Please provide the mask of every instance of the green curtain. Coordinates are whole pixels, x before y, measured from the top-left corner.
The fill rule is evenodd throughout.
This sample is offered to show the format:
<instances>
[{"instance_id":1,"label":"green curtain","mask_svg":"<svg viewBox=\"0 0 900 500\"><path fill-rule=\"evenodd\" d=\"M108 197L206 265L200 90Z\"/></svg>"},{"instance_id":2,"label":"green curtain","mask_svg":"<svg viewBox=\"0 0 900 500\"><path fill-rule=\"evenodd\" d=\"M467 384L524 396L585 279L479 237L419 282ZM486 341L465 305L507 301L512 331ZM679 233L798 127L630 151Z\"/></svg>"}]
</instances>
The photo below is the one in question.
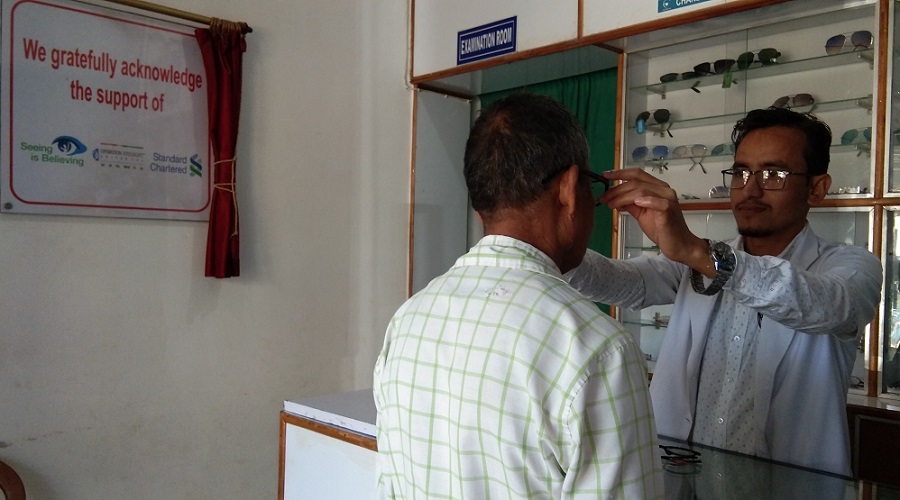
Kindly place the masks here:
<instances>
[{"instance_id":1,"label":"green curtain","mask_svg":"<svg viewBox=\"0 0 900 500\"><path fill-rule=\"evenodd\" d=\"M551 97L559 101L571 111L584 127L590 145L590 169L596 172L611 170L615 162L614 148L615 142L617 91L617 67L586 74L504 91L482 94L480 97L482 108L514 92L522 90ZM594 227L589 245L590 248L606 256L612 256L613 212L602 204L596 210ZM609 306L599 305L605 312L609 313Z\"/></svg>"}]
</instances>

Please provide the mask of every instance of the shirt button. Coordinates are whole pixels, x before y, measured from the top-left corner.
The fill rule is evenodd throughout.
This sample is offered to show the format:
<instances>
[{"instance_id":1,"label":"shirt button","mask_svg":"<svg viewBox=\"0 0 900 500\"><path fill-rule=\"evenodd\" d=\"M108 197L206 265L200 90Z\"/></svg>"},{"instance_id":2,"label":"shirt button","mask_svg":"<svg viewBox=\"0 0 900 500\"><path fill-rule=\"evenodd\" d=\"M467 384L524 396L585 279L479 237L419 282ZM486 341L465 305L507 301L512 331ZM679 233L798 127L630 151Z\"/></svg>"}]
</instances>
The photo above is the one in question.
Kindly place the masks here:
<instances>
[{"instance_id":1,"label":"shirt button","mask_svg":"<svg viewBox=\"0 0 900 500\"><path fill-rule=\"evenodd\" d=\"M734 339L732 340L736 342L740 340L740 336L736 335L732 338Z\"/></svg>"},{"instance_id":2,"label":"shirt button","mask_svg":"<svg viewBox=\"0 0 900 500\"><path fill-rule=\"evenodd\" d=\"M720 417L717 420L717 422L720 424L724 424L725 421L724 418Z\"/></svg>"},{"instance_id":3,"label":"shirt button","mask_svg":"<svg viewBox=\"0 0 900 500\"><path fill-rule=\"evenodd\" d=\"M727 380L728 383L733 383L734 381L734 379L729 377Z\"/></svg>"}]
</instances>

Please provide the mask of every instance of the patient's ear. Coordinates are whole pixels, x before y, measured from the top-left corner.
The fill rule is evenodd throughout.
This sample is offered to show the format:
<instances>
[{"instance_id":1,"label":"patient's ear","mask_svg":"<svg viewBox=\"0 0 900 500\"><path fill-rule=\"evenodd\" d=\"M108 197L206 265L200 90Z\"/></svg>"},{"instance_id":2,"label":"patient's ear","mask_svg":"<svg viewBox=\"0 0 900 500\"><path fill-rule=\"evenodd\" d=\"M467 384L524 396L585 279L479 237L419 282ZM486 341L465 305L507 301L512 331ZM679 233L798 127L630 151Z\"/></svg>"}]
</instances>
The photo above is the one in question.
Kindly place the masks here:
<instances>
[{"instance_id":1,"label":"patient's ear","mask_svg":"<svg viewBox=\"0 0 900 500\"><path fill-rule=\"evenodd\" d=\"M577 211L578 194L579 169L577 165L573 165L560 174L559 187L559 200L562 210L565 215L572 216Z\"/></svg>"},{"instance_id":2,"label":"patient's ear","mask_svg":"<svg viewBox=\"0 0 900 500\"><path fill-rule=\"evenodd\" d=\"M826 196L830 188L832 181L830 174L815 175L811 179L811 185L808 198L808 203L811 205L818 205Z\"/></svg>"}]
</instances>

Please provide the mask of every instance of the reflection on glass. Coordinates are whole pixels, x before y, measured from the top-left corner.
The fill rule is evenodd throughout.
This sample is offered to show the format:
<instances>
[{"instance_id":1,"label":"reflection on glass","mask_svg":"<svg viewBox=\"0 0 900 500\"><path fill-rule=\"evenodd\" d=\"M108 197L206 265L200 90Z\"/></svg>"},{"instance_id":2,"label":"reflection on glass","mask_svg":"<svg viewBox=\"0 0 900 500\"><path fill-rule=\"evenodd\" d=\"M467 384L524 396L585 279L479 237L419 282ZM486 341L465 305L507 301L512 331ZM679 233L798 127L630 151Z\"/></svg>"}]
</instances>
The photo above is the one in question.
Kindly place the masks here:
<instances>
[{"instance_id":1,"label":"reflection on glass","mask_svg":"<svg viewBox=\"0 0 900 500\"><path fill-rule=\"evenodd\" d=\"M900 280L898 276L900 272L898 258L900 254L900 240L898 240L898 212L892 211L887 218L886 233L889 239L886 246L888 255L885 264L885 296L887 313L882 337L883 361L883 369L882 392L900 394L900 356L897 351L900 346Z\"/></svg>"}]
</instances>

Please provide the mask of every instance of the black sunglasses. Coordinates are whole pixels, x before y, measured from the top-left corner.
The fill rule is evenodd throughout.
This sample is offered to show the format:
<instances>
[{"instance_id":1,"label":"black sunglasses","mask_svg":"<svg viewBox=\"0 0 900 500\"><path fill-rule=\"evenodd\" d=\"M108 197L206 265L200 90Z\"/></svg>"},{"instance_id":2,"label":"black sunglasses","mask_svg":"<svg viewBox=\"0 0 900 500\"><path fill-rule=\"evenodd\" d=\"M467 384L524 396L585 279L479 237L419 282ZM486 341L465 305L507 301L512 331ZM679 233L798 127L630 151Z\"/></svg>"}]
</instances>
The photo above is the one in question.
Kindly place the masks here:
<instances>
[{"instance_id":1,"label":"black sunglasses","mask_svg":"<svg viewBox=\"0 0 900 500\"><path fill-rule=\"evenodd\" d=\"M723 74L729 71L736 62L734 59L719 59L712 63L706 62L694 66L694 73L710 75L713 74Z\"/></svg>"},{"instance_id":2,"label":"black sunglasses","mask_svg":"<svg viewBox=\"0 0 900 500\"><path fill-rule=\"evenodd\" d=\"M601 203L597 201L597 198L610 188L610 181L601 175L589 170L579 170L579 172L588 176L591 181L592 194L595 201L595 206L601 205Z\"/></svg>"},{"instance_id":3,"label":"black sunglasses","mask_svg":"<svg viewBox=\"0 0 900 500\"><path fill-rule=\"evenodd\" d=\"M683 447L678 446L674 446L658 445L666 453L661 458L673 465L690 464L694 464L701 463L700 452Z\"/></svg>"},{"instance_id":4,"label":"black sunglasses","mask_svg":"<svg viewBox=\"0 0 900 500\"><path fill-rule=\"evenodd\" d=\"M757 60L764 66L772 65L777 63L777 58L781 56L780 52L773 48L765 48L755 53L753 52L744 52L738 56L737 63L739 69L746 69Z\"/></svg>"}]
</instances>

